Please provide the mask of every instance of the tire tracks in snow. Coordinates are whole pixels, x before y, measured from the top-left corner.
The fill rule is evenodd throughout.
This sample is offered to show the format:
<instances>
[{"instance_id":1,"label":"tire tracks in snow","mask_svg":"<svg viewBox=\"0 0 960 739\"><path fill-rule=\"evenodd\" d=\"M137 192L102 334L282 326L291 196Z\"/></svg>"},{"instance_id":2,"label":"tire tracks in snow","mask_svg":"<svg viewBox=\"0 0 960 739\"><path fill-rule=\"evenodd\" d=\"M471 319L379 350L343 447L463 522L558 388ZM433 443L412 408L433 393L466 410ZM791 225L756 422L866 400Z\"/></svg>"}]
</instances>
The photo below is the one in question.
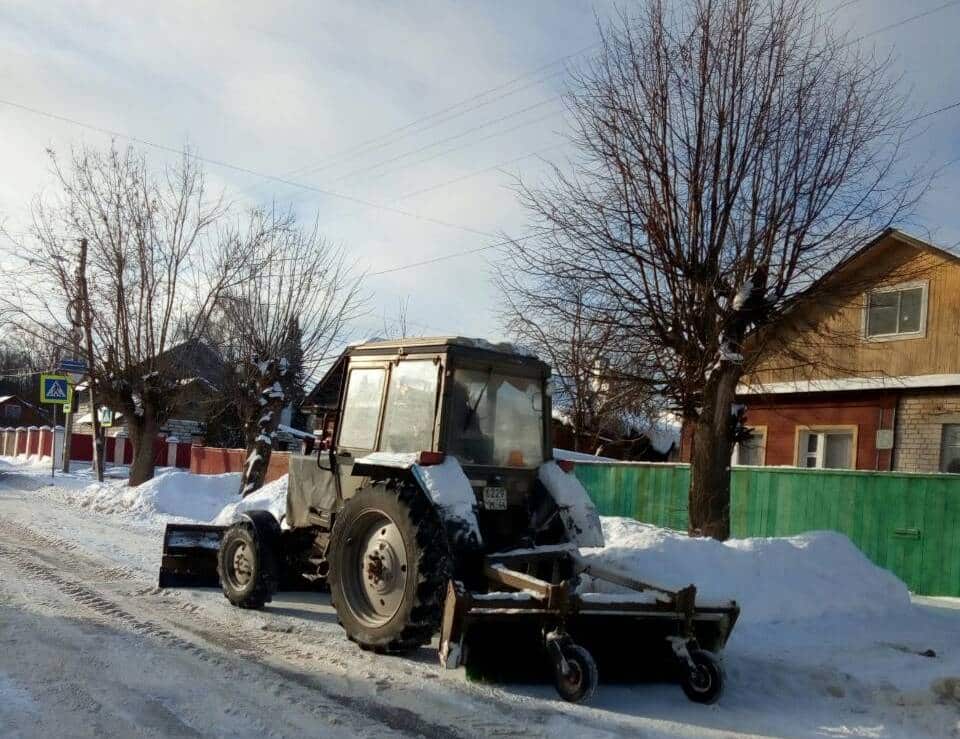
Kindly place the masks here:
<instances>
[{"instance_id":1,"label":"tire tracks in snow","mask_svg":"<svg viewBox=\"0 0 960 739\"><path fill-rule=\"evenodd\" d=\"M259 671L235 662L176 634L172 630L153 621L136 615L90 587L60 574L51 567L26 556L24 549L14 550L4 541L0 546L0 556L28 575L52 585L80 605L138 635L153 639L227 672L233 678L261 684L264 676ZM325 721L334 716L347 725L359 725L365 719L401 733L455 739L461 735L446 726L432 723L405 709L379 705L357 697L333 693L313 681L305 690L297 674L257 661L256 667L282 677L284 682L271 686L277 698L293 708L322 716ZM250 655L249 645L244 648L243 640L238 638L216 640L224 647L231 647L242 655ZM18 525L15 529L4 519L0 519L0 531L21 533L25 529ZM47 538L35 532L24 537L34 543ZM318 704L316 692L324 699L322 704ZM378 732L371 726L371 736Z\"/></svg>"},{"instance_id":2,"label":"tire tracks in snow","mask_svg":"<svg viewBox=\"0 0 960 739\"><path fill-rule=\"evenodd\" d=\"M396 731L445 739L466 736L544 736L535 714L522 704L502 703L493 697L470 696L471 702L479 699L481 711L466 710L456 718L456 728L432 721L419 713L375 697L392 687L389 672L376 681L376 664L357 663L348 656L332 657L321 653L331 648L308 629L274 630L265 625L226 624L201 606L183 599L174 592L160 590L142 578L143 573L132 568L108 567L87 553L78 544L43 534L15 520L0 518L0 556L26 573L50 584L76 602L104 618L146 638L150 638L231 672L241 679L263 679L236 661L252 663L256 669L269 671L281 679L276 697L301 710L318 694L331 704L317 709L326 716L338 711L342 721L355 724L358 714ZM321 676L295 669L316 664L318 659L331 662L348 673L351 669L367 676L359 681L375 696L354 695L330 689ZM149 598L150 617L136 614L137 598ZM99 585L130 587L127 593L104 593L95 588ZM410 669L401 671L410 679L417 680L418 665L411 662ZM212 647L208 649L175 632L181 631ZM126 596L133 600L132 609L117 602ZM7 544L20 542L26 546L14 550ZM356 675L345 680L357 682ZM220 649L229 656L219 656Z\"/></svg>"}]
</instances>

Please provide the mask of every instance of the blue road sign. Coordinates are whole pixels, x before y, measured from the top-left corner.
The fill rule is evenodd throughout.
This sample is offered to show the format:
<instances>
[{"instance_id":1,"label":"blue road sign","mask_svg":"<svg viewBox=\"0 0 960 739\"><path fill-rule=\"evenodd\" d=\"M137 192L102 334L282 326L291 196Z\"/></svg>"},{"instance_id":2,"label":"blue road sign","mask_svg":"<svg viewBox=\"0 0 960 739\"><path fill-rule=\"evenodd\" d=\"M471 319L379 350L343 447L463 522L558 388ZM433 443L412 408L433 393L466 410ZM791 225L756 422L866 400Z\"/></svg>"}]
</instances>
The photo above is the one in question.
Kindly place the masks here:
<instances>
[{"instance_id":1,"label":"blue road sign","mask_svg":"<svg viewBox=\"0 0 960 739\"><path fill-rule=\"evenodd\" d=\"M72 394L68 378L62 375L41 374L41 403L65 405L70 402Z\"/></svg>"},{"instance_id":2,"label":"blue road sign","mask_svg":"<svg viewBox=\"0 0 960 739\"><path fill-rule=\"evenodd\" d=\"M61 359L60 364L60 370L64 372L79 373L85 373L87 369L86 362L78 359Z\"/></svg>"}]
</instances>

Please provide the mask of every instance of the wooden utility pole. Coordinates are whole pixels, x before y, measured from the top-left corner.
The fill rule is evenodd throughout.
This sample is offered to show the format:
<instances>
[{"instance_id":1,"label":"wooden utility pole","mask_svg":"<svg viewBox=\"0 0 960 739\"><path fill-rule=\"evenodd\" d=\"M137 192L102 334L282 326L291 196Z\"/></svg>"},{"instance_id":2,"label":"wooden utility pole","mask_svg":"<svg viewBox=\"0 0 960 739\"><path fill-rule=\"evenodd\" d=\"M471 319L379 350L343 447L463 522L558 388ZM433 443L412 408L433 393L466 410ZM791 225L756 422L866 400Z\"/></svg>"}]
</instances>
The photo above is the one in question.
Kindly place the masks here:
<instances>
[{"instance_id":1,"label":"wooden utility pole","mask_svg":"<svg viewBox=\"0 0 960 739\"><path fill-rule=\"evenodd\" d=\"M92 314L87 287L86 272L86 263L88 243L86 238L80 238L80 255L78 271L78 283L80 302L81 318L85 336L88 379L88 391L90 400L91 418L93 429L93 465L99 482L103 482L104 477L103 464L103 444L100 433L100 425L95 400L93 371L94 363L94 353L92 333Z\"/></svg>"},{"instance_id":2,"label":"wooden utility pole","mask_svg":"<svg viewBox=\"0 0 960 739\"><path fill-rule=\"evenodd\" d=\"M75 299L68 304L68 319L71 324L71 345L73 357L79 357L80 351L80 338L81 318L79 300ZM71 406L64 419L64 435L62 469L63 473L69 473L70 465L71 443L75 410L73 397L71 397ZM77 279L79 284L79 270L78 268Z\"/></svg>"}]
</instances>

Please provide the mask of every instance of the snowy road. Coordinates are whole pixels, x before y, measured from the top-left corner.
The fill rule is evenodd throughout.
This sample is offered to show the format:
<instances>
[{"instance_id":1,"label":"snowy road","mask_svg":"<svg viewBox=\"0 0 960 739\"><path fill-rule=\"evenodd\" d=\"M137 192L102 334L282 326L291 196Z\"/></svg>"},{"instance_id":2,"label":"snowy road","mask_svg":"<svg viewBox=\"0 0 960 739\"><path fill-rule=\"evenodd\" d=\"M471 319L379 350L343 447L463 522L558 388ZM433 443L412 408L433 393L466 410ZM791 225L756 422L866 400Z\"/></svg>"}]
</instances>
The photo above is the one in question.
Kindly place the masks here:
<instances>
[{"instance_id":1,"label":"snowy road","mask_svg":"<svg viewBox=\"0 0 960 739\"><path fill-rule=\"evenodd\" d=\"M77 508L64 488L48 486L49 478L4 468L0 477L0 735L20 737L85 736L527 736L531 737L644 736L960 736L960 686L954 700L952 676L960 676L960 662L952 652L960 639L960 611L930 604L912 614L912 622L877 625L868 642L854 643L822 622L802 628L768 626L738 631L727 654L730 688L718 707L690 704L675 685L601 686L592 706L571 706L558 701L550 686L487 686L468 682L462 671L445 672L437 666L435 652L425 648L412 658L389 658L363 652L345 640L324 594L282 594L263 612L233 610L217 590L159 591L155 586L160 550L159 526ZM917 654L928 647L938 652L935 660Z\"/></svg>"}]
</instances>

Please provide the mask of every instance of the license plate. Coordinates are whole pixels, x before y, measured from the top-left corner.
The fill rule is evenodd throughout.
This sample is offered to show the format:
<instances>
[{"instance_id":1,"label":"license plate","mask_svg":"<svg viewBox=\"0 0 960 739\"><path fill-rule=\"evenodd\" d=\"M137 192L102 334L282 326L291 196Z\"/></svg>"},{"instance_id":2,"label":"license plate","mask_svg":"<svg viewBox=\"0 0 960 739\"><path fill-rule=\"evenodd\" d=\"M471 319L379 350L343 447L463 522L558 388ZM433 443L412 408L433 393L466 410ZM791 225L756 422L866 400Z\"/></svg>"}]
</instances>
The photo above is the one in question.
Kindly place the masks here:
<instances>
[{"instance_id":1,"label":"license plate","mask_svg":"<svg viewBox=\"0 0 960 739\"><path fill-rule=\"evenodd\" d=\"M507 498L506 489L502 487L485 487L483 493L483 500L484 508L488 510L507 510Z\"/></svg>"}]
</instances>

